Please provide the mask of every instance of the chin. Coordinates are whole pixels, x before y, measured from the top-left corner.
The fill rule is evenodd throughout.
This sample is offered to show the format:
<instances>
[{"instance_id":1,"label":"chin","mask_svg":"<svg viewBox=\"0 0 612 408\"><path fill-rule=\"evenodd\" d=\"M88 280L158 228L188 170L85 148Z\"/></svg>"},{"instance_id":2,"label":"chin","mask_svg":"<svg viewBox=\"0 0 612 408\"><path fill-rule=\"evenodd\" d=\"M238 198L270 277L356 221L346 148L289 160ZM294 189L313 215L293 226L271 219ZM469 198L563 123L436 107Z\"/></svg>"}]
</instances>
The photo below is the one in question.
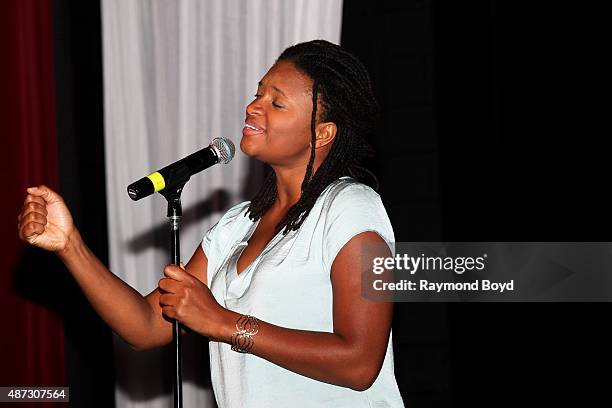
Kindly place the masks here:
<instances>
[{"instance_id":1,"label":"chin","mask_svg":"<svg viewBox=\"0 0 612 408\"><path fill-rule=\"evenodd\" d=\"M247 137L243 136L240 142L240 148L243 153L249 157L257 158L256 157L256 149L257 151L255 144L251 141L247 140Z\"/></svg>"}]
</instances>

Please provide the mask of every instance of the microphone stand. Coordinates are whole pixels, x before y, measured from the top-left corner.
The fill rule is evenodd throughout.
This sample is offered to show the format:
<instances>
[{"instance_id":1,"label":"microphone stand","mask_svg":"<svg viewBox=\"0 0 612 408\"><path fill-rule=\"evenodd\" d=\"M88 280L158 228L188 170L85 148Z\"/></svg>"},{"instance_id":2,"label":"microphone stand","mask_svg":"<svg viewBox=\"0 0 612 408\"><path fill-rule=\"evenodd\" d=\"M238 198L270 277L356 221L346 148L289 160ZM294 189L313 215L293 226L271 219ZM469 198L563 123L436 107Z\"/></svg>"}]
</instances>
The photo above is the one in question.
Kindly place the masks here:
<instances>
[{"instance_id":1,"label":"microphone stand","mask_svg":"<svg viewBox=\"0 0 612 408\"><path fill-rule=\"evenodd\" d=\"M158 192L167 199L167 216L170 221L171 232L170 239L170 255L171 263L180 266L180 251L179 226L182 215L181 198L182 190L192 175L216 163L228 163L233 157L235 150L234 144L229 139L221 138L215 138L210 146L156 172L129 185L126 190L131 199L135 201L154 193ZM183 399L181 373L181 326L177 320L173 320L173 346L175 354L174 408L182 408Z\"/></svg>"},{"instance_id":2,"label":"microphone stand","mask_svg":"<svg viewBox=\"0 0 612 408\"><path fill-rule=\"evenodd\" d=\"M182 190L188 179L183 182L173 187L160 192L166 199L168 204L167 211L167 216L170 222L170 259L172 264L180 266L180 249L179 228L182 215L181 196ZM175 351L175 364L174 395L174 408L182 408L183 397L182 390L181 367L181 328L178 320L173 320L173 347Z\"/></svg>"}]
</instances>

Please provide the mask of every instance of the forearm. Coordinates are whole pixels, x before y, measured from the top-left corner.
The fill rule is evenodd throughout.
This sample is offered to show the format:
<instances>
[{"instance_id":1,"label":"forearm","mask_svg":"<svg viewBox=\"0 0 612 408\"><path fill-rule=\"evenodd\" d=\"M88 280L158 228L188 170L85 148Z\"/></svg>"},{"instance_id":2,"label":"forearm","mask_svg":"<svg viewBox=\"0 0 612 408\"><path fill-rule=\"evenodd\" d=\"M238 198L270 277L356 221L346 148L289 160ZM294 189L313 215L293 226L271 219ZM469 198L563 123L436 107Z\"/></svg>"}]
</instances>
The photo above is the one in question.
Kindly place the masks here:
<instances>
[{"instance_id":1,"label":"forearm","mask_svg":"<svg viewBox=\"0 0 612 408\"><path fill-rule=\"evenodd\" d=\"M109 327L129 344L136 348L141 348L148 342L155 340L152 331L154 325L153 312L151 307L142 295L107 269L105 265L95 256L83 241L77 231L65 249L57 253L75 279L92 306Z\"/></svg>"},{"instance_id":2,"label":"forearm","mask_svg":"<svg viewBox=\"0 0 612 408\"><path fill-rule=\"evenodd\" d=\"M281 327L258 320L258 332L252 337L253 345L249 352L296 373L321 381L358 390L367 389L378 373L378 369L372 369L372 365L363 355L360 349L339 335L334 333L291 329ZM226 322L219 340L232 345L231 337L236 331L236 322L242 315L229 311Z\"/></svg>"}]
</instances>

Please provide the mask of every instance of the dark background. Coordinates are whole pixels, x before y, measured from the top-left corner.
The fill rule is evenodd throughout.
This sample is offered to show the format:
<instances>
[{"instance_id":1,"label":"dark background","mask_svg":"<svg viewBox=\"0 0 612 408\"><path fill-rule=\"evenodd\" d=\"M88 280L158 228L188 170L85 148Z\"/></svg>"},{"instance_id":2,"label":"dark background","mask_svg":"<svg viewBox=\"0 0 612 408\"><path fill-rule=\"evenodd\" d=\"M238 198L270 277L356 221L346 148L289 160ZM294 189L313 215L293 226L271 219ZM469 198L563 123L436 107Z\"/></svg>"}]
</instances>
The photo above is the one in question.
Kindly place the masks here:
<instances>
[{"instance_id":1,"label":"dark background","mask_svg":"<svg viewBox=\"0 0 612 408\"><path fill-rule=\"evenodd\" d=\"M395 229L397 241L610 241L610 198L605 192L610 172L602 131L595 128L595 100L589 91L600 87L589 53L598 36L587 27L595 24L596 10L548 2L383 0L379 1L345 1L341 44L359 56L368 66L386 117L376 144L379 154L375 166L382 182L381 194ZM540 405L545 406L589 405L607 399L605 381L595 373L611 363L610 336L605 323L612 307L604 303L547 303L427 304L405 303L396 305L394 336L397 379L407 407L451 407Z\"/></svg>"},{"instance_id":2,"label":"dark background","mask_svg":"<svg viewBox=\"0 0 612 408\"><path fill-rule=\"evenodd\" d=\"M108 264L108 242L105 183L102 52L102 27L100 1L52 0L53 8L56 94L57 106L57 128L60 188L60 192L70 207L74 220L87 244L103 263ZM91 307L75 282L68 273L63 273L62 297L67 305L64 313L66 378L70 388L70 407L114 407L115 387L112 333Z\"/></svg>"},{"instance_id":3,"label":"dark background","mask_svg":"<svg viewBox=\"0 0 612 408\"><path fill-rule=\"evenodd\" d=\"M586 48L593 38L584 39L585 25L577 7L565 10L557 3L543 4L491 1L468 2L415 0L377 1L345 0L341 44L362 59L371 73L384 114L378 139L373 141L379 156L372 164L381 182L380 192L395 229L396 241L610 241L611 223L604 132L593 127L596 101L581 91L599 86L591 77L593 63ZM610 366L612 337L607 330L609 303L486 303L444 304L405 303L396 305L394 340L397 380L407 407L460 407L518 405L591 405L606 397L606 368ZM53 0L53 19L60 191L69 203L85 239L104 262L108 259L104 189L104 163L100 1ZM66 381L71 385L71 407L113 407L114 396L112 341L108 328L97 318L70 278L47 283L57 295L52 302L64 317Z\"/></svg>"}]
</instances>

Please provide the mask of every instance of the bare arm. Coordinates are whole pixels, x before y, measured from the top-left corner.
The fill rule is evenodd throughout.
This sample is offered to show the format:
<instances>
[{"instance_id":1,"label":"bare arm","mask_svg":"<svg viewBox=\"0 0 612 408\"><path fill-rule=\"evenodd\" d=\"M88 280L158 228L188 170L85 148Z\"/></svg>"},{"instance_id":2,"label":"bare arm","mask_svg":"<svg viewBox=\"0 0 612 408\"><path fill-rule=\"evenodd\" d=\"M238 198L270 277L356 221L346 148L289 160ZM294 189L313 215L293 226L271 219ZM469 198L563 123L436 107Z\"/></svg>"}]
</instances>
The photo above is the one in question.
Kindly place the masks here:
<instances>
[{"instance_id":1,"label":"bare arm","mask_svg":"<svg viewBox=\"0 0 612 408\"><path fill-rule=\"evenodd\" d=\"M334 333L326 333L288 329L261 322L258 334L253 337L254 343L252 353L293 371L318 380L359 390L364 390L370 387L378 375L385 355L392 319L392 303L370 302L361 297L360 253L363 241L376 242L383 241L376 233L368 232L356 236L344 246L337 256L332 267L333 311ZM234 319L229 335L236 331Z\"/></svg>"},{"instance_id":2,"label":"bare arm","mask_svg":"<svg viewBox=\"0 0 612 408\"><path fill-rule=\"evenodd\" d=\"M159 304L159 288L145 297L115 275L93 254L82 239L62 198L47 187L42 186L36 189L29 189L22 211L18 218L20 239L43 249L56 252L67 267L98 314L110 327L115 332L135 349L148 349L166 344L172 340L171 324L163 318ZM187 265L186 270L199 280L206 282L207 259L200 247Z\"/></svg>"},{"instance_id":3,"label":"bare arm","mask_svg":"<svg viewBox=\"0 0 612 408\"><path fill-rule=\"evenodd\" d=\"M384 359L391 327L393 303L367 301L361 297L361 250L363 242L385 242L375 232L365 232L354 237L341 249L332 266L333 308L334 332L330 333L290 329L259 321L259 331L253 337L251 353L290 370L317 380L358 390L364 390L370 387L377 377ZM231 337L236 331L236 322L242 316L218 305L208 290L184 273L172 271L164 271L168 277L159 283L168 292L160 300L163 305L163 314L179 320L201 334L231 344ZM371 256L390 256L387 248L383 253ZM209 316L205 320L200 316Z\"/></svg>"}]
</instances>

